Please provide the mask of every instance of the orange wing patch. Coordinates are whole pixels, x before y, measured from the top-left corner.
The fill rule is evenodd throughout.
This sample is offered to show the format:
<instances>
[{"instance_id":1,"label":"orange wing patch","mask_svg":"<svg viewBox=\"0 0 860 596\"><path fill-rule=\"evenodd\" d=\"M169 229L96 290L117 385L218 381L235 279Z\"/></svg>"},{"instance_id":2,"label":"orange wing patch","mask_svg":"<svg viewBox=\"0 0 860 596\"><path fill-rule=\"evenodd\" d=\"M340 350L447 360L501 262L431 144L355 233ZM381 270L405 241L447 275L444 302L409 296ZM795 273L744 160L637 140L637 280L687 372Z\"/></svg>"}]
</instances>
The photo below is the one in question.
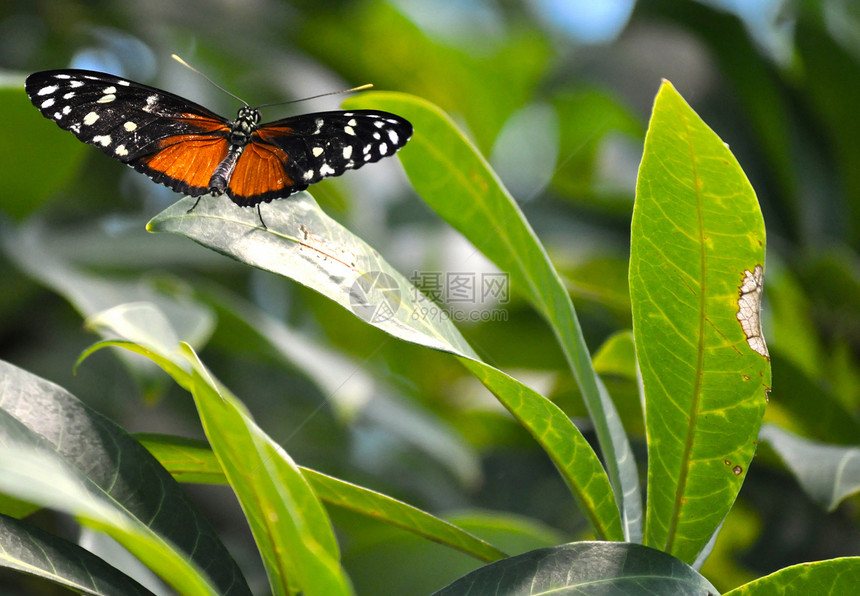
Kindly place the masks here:
<instances>
[{"instance_id":1,"label":"orange wing patch","mask_svg":"<svg viewBox=\"0 0 860 596\"><path fill-rule=\"evenodd\" d=\"M210 178L214 170L227 154L229 144L227 139L208 136L190 135L176 135L159 141L159 150L153 154L142 158L139 163L153 179L182 192L202 194L208 191Z\"/></svg>"},{"instance_id":2,"label":"orange wing patch","mask_svg":"<svg viewBox=\"0 0 860 596\"><path fill-rule=\"evenodd\" d=\"M236 165L228 186L227 192L236 203L242 205L252 205L264 200L271 200L277 192L294 185L293 181L286 173L285 166L290 159L286 152L272 145L267 145L251 142L245 148Z\"/></svg>"}]
</instances>

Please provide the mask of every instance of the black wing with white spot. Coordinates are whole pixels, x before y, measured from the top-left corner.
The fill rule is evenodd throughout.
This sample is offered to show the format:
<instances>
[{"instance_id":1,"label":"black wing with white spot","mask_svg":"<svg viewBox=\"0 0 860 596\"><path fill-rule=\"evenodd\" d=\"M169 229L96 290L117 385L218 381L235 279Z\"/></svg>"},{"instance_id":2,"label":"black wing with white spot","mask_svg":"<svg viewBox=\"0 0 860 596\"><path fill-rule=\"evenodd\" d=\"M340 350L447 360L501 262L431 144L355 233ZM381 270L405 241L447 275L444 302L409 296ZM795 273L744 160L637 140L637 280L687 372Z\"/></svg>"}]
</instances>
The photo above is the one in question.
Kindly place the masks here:
<instances>
[{"instance_id":1,"label":"black wing with white spot","mask_svg":"<svg viewBox=\"0 0 860 596\"><path fill-rule=\"evenodd\" d=\"M162 140L183 135L201 135L226 138L229 133L228 121L203 107L171 93L105 73L83 70L68 69L37 72L26 79L26 91L32 102L44 116L75 135L83 142L96 146L109 155L133 166L136 160L159 151Z\"/></svg>"},{"instance_id":2,"label":"black wing with white spot","mask_svg":"<svg viewBox=\"0 0 860 596\"><path fill-rule=\"evenodd\" d=\"M366 164L394 155L412 137L413 127L408 121L394 114L372 110L355 110L305 114L262 125L254 134L252 142L274 145L290 157L285 164L286 174L300 190L327 177L338 176L351 169L356 169Z\"/></svg>"}]
</instances>

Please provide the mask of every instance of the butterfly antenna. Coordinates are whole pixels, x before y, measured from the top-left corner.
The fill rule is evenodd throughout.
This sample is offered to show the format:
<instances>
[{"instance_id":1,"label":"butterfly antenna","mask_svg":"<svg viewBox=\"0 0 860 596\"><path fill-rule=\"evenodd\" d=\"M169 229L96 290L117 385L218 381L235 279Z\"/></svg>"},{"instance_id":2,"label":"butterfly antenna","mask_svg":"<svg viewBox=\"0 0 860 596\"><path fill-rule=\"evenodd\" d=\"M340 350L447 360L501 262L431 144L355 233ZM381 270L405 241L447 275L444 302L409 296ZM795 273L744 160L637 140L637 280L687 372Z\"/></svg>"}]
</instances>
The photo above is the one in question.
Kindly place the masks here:
<instances>
[{"instance_id":1,"label":"butterfly antenna","mask_svg":"<svg viewBox=\"0 0 860 596\"><path fill-rule=\"evenodd\" d=\"M201 76L218 89L242 103L246 106L250 107L246 101L232 93L218 84L205 74L189 64L176 54L171 54L172 58L190 70Z\"/></svg>"},{"instance_id":2,"label":"butterfly antenna","mask_svg":"<svg viewBox=\"0 0 860 596\"><path fill-rule=\"evenodd\" d=\"M325 93L308 97L295 100L290 100L279 102L263 104L264 105L257 106L257 109L274 106L287 104L310 100L328 96L350 93L364 90L373 87L373 85L369 83L344 90Z\"/></svg>"}]
</instances>

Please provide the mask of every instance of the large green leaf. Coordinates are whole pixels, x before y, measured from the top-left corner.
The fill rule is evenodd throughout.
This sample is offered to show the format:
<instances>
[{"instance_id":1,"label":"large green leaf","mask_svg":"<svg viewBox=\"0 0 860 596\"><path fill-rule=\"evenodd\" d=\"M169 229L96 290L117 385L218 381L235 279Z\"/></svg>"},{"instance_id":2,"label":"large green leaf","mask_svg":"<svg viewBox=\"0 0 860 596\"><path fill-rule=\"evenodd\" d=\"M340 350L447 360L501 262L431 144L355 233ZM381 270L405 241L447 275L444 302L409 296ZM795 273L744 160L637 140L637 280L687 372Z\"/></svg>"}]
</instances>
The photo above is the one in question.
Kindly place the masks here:
<instances>
[{"instance_id":1,"label":"large green leaf","mask_svg":"<svg viewBox=\"0 0 860 596\"><path fill-rule=\"evenodd\" d=\"M116 539L180 592L206 594L251 594L238 568L215 533L181 488L145 449L113 423L87 407L61 388L1 361L0 376L3 380L0 396L0 491L39 505L64 511ZM70 570L79 574L87 569Z\"/></svg>"},{"instance_id":2,"label":"large green leaf","mask_svg":"<svg viewBox=\"0 0 860 596\"><path fill-rule=\"evenodd\" d=\"M507 556L503 552L449 523L407 504L382 494L301 466L301 471L320 499L329 504L356 512L414 533L487 561L492 561ZM137 437L177 480L186 482L227 483L226 477L211 449L203 442L161 435L141 435Z\"/></svg>"},{"instance_id":3,"label":"large green leaf","mask_svg":"<svg viewBox=\"0 0 860 596\"><path fill-rule=\"evenodd\" d=\"M262 210L268 229L260 227L256 211L235 206L227 197L208 197L189 213L195 199L184 198L154 218L149 225L150 230L184 234L197 242L248 264L292 278L323 294L371 324L401 339L454 354L486 385L542 446L554 463L599 537L610 539L623 538L619 515L605 471L588 443L566 415L550 401L504 373L480 361L445 314L416 289L372 248L323 213L308 193L301 193Z\"/></svg>"},{"instance_id":4,"label":"large green leaf","mask_svg":"<svg viewBox=\"0 0 860 596\"><path fill-rule=\"evenodd\" d=\"M649 463L645 543L691 563L705 546L733 504L753 456L770 383L770 366L758 319L764 261L764 225L755 194L730 150L702 121L668 82L664 82L655 102L640 169L632 227L630 283L636 349L644 385Z\"/></svg>"},{"instance_id":5,"label":"large green leaf","mask_svg":"<svg viewBox=\"0 0 860 596\"><path fill-rule=\"evenodd\" d=\"M777 594L828 596L845 596L855 594L860 583L860 557L841 558L800 564L784 568L772 574L756 580L725 593L723 596L771 596Z\"/></svg>"},{"instance_id":6,"label":"large green leaf","mask_svg":"<svg viewBox=\"0 0 860 596\"><path fill-rule=\"evenodd\" d=\"M103 346L115 345L146 356L160 366L193 395L208 440L244 511L266 567L273 594L285 596L299 591L309 596L345 594L352 593L348 580L338 562L339 551L329 520L322 506L299 469L285 451L258 427L240 402L207 371L189 345L178 341L165 317L150 304L118 306L90 319L88 325L123 339L100 342L85 352L84 356Z\"/></svg>"},{"instance_id":7,"label":"large green leaf","mask_svg":"<svg viewBox=\"0 0 860 596\"><path fill-rule=\"evenodd\" d=\"M646 596L661 594L677 596L695 596L716 595L717 591L707 580L683 562L662 552L638 544L624 543L580 542L532 551L485 566L467 575L435 593L434 596L495 596L501 594L508 596L562 595L577 596L595 596L609 594L639 595Z\"/></svg>"},{"instance_id":8,"label":"large green leaf","mask_svg":"<svg viewBox=\"0 0 860 596\"><path fill-rule=\"evenodd\" d=\"M571 299L547 253L514 200L486 161L446 114L433 105L416 97L397 93L373 93L348 100L344 104L351 107L366 106L388 110L406 117L416 129L412 140L400 153L402 162L415 188L432 208L502 270L510 275L511 283L549 323L581 389L595 429L622 516L625 540L638 541L641 535L641 498L635 461L628 440L614 406L593 367Z\"/></svg>"}]
</instances>

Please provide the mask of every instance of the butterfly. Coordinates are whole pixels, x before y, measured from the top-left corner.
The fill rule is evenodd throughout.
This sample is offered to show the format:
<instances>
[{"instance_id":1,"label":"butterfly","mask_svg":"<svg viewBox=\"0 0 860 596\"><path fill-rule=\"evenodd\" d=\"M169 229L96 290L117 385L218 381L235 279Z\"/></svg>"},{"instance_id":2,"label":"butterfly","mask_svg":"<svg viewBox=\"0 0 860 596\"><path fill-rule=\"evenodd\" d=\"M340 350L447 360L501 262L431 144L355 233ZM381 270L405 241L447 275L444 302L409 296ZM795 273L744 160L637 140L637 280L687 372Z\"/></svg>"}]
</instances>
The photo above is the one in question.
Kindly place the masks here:
<instances>
[{"instance_id":1,"label":"butterfly","mask_svg":"<svg viewBox=\"0 0 860 596\"><path fill-rule=\"evenodd\" d=\"M261 111L244 102L235 120L230 121L195 103L172 93L109 74L85 70L66 69L36 72L26 79L26 93L43 115L84 142L90 144L175 191L195 197L226 194L238 205L259 208L260 203L286 197L328 177L336 176L394 154L410 139L414 128L407 120L387 112L371 110L334 111L305 114L261 124Z\"/></svg>"}]
</instances>

